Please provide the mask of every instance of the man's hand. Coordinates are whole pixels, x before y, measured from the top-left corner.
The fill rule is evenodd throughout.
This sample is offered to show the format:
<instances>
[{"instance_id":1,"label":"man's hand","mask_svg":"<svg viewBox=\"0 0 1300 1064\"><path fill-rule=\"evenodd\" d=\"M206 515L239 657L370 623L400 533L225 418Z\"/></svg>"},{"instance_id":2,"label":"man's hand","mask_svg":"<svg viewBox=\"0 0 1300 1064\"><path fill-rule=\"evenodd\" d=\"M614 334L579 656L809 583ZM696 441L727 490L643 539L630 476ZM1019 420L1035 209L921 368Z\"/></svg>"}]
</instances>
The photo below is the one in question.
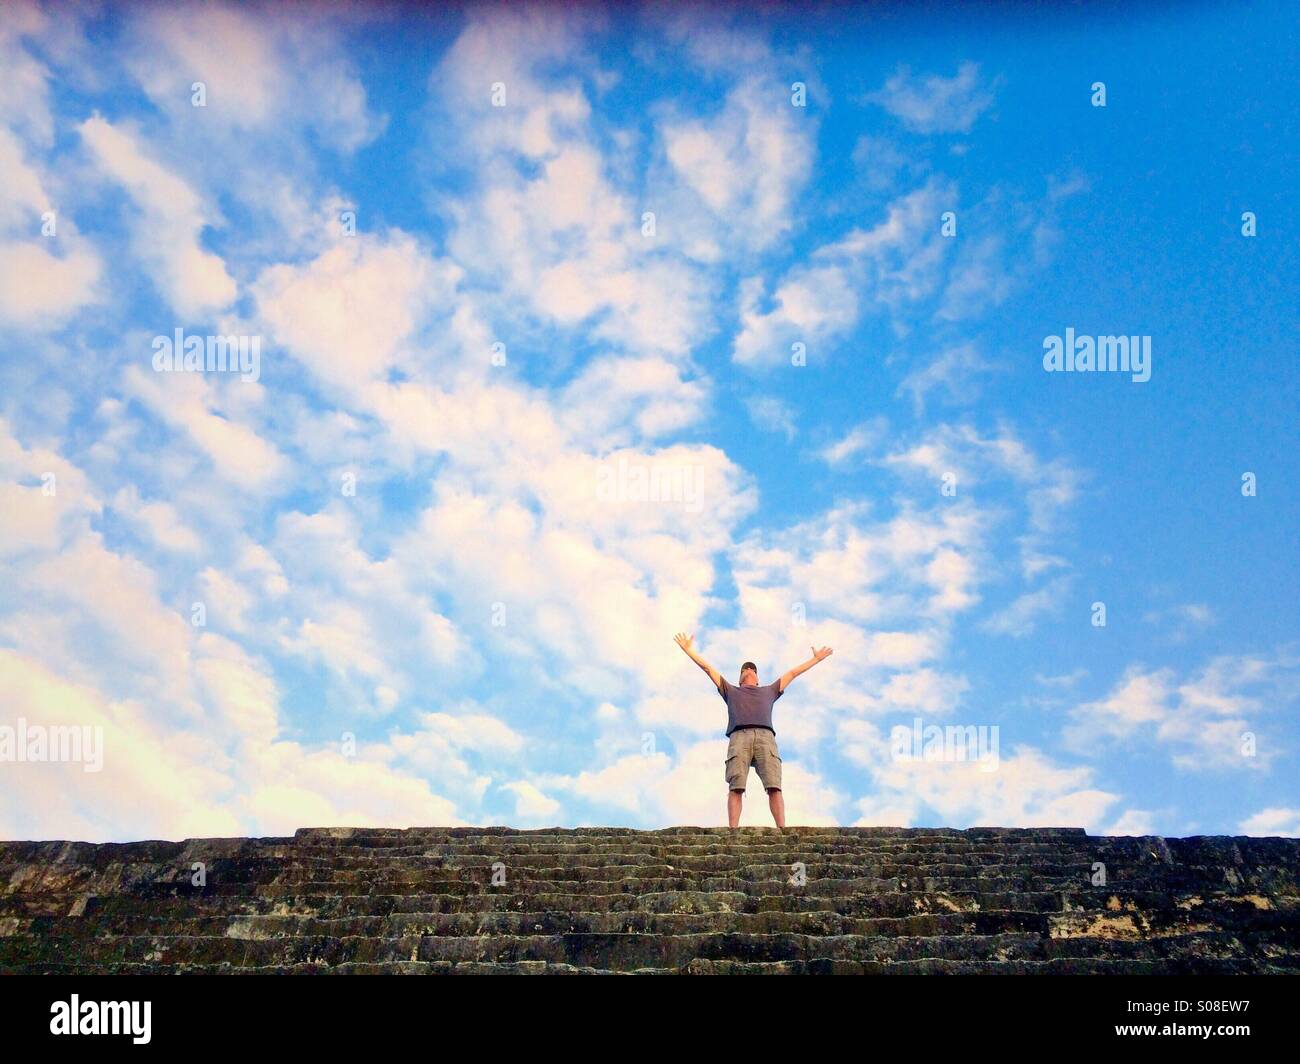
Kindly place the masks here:
<instances>
[{"instance_id":1,"label":"man's hand","mask_svg":"<svg viewBox=\"0 0 1300 1064\"><path fill-rule=\"evenodd\" d=\"M724 689L724 682L717 670L701 657L695 650L693 646L693 635L679 632L675 635L674 640L709 677L721 693Z\"/></svg>"},{"instance_id":2,"label":"man's hand","mask_svg":"<svg viewBox=\"0 0 1300 1064\"><path fill-rule=\"evenodd\" d=\"M832 649L828 647L819 648L810 647L812 655L809 660L783 674L779 679L779 689L782 693L795 678L832 654Z\"/></svg>"}]
</instances>

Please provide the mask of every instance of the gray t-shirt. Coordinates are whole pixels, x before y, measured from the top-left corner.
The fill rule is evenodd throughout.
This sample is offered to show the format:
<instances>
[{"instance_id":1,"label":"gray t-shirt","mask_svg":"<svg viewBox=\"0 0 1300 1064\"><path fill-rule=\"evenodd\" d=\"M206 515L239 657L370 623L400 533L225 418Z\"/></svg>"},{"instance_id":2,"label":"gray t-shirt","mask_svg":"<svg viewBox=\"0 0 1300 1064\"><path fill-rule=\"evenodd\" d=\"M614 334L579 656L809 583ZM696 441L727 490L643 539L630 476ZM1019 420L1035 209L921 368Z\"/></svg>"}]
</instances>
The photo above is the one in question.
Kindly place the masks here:
<instances>
[{"instance_id":1,"label":"gray t-shirt","mask_svg":"<svg viewBox=\"0 0 1300 1064\"><path fill-rule=\"evenodd\" d=\"M772 722L772 710L774 703L782 694L779 680L765 686L742 686L732 685L723 677L720 694L728 706L728 725L726 733L729 737L736 728L754 726L763 727L775 732Z\"/></svg>"}]
</instances>

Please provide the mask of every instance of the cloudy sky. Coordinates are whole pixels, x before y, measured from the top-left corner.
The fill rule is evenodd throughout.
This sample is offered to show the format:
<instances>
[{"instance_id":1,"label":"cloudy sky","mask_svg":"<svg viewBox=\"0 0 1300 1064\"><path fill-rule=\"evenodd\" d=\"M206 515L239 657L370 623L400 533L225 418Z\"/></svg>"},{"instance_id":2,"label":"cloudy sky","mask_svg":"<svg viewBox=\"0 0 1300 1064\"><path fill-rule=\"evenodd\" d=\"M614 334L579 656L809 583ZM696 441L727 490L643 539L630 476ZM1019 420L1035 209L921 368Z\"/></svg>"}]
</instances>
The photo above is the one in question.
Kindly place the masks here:
<instances>
[{"instance_id":1,"label":"cloudy sky","mask_svg":"<svg viewBox=\"0 0 1300 1064\"><path fill-rule=\"evenodd\" d=\"M1300 616L1297 612L1296 83L1294 16L1243 5L1152 6L1124 17L829 8L786 15L496 8L41 6L8 2L0 13L0 725L102 727L103 765L0 762L0 837L104 840L285 833L313 824L724 825L725 705L671 640L682 629L727 676L753 658L767 682L825 643L835 655L796 681L775 709L791 824L1072 826L1125 834L1300 834ZM997 767L892 757L890 729L914 723L998 728ZM1044 369L1044 340L1064 335L1149 337L1149 375ZM159 370L159 344L181 335L248 337L255 372ZM755 777L742 824L770 822Z\"/></svg>"}]
</instances>

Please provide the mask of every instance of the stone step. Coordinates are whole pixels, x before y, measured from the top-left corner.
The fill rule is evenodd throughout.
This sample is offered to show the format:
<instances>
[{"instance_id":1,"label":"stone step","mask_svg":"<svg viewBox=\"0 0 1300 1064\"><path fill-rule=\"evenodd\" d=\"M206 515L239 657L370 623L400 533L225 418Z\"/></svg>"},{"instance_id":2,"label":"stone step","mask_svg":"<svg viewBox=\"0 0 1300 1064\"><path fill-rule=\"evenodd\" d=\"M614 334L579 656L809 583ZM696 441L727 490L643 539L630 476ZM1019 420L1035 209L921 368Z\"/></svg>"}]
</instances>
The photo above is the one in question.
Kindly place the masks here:
<instances>
[{"instance_id":1,"label":"stone step","mask_svg":"<svg viewBox=\"0 0 1300 1064\"><path fill-rule=\"evenodd\" d=\"M484 881L420 881L401 885L358 882L295 882L267 884L212 882L200 889L185 883L148 883L121 890L24 893L0 897L0 918L75 915L111 910L123 912L294 912L339 915L381 915L387 912L445 912L566 910L613 911L642 908L686 908L692 911L827 910L849 915L900 915L918 911L957 911L968 908L1011 910L1095 908L1115 897L1144 910L1196 904L1198 899L1240 898L1253 905L1296 911L1296 896L1225 884L1174 886L1156 879L1114 882L1101 889L1080 885L1078 876L1057 882L992 878L810 879L802 887L786 880L722 878L703 880L661 878L600 881L532 881L514 878L504 887L492 887Z\"/></svg>"},{"instance_id":2,"label":"stone step","mask_svg":"<svg viewBox=\"0 0 1300 1064\"><path fill-rule=\"evenodd\" d=\"M1027 845L1016 849L988 847L896 847L863 849L850 846L784 846L717 848L702 847L585 847L517 845L498 847L422 846L396 848L296 847L231 858L215 855L212 860L346 861L355 863L434 860L489 863L496 860L539 864L575 861L586 863L683 863L706 861L763 861L789 863L795 860L892 861L917 863L980 861L986 863L1028 861L1086 863L1101 859L1099 850ZM144 859L137 864L153 864L158 862Z\"/></svg>"},{"instance_id":3,"label":"stone step","mask_svg":"<svg viewBox=\"0 0 1300 1064\"><path fill-rule=\"evenodd\" d=\"M715 975L808 974L869 975L1147 975L1192 974L1202 975L1293 974L1294 968L1277 966L1260 961L1231 958L1168 958L1153 960L1083 957L1055 957L1047 960L981 961L926 959L885 962L864 962L845 960L798 962L752 963L698 959L688 963L683 974Z\"/></svg>"},{"instance_id":4,"label":"stone step","mask_svg":"<svg viewBox=\"0 0 1300 1064\"><path fill-rule=\"evenodd\" d=\"M752 862L718 863L718 867L692 867L652 863L539 865L502 863L497 870L508 879L525 879L532 883L577 882L588 883L664 879L763 881L787 879L798 869L807 879L936 879L977 877L1020 880L1077 881L1091 873L1088 865L961 862L922 864L883 862L806 862L782 863ZM364 884L371 886L489 881L495 872L493 863L398 862L393 864L342 866L325 861L309 863L210 864L205 867L206 880L252 885L321 882ZM8 892L32 893L54 887L67 890L99 883L129 887L138 882L190 883L193 871L186 866L162 871L141 869L79 876L53 875L8 886ZM1159 875L1190 883L1229 883L1222 869L1212 866L1203 868L1185 867L1161 874L1148 868L1112 870L1111 879L1127 881ZM1261 880L1261 873L1239 874L1239 881Z\"/></svg>"},{"instance_id":5,"label":"stone step","mask_svg":"<svg viewBox=\"0 0 1300 1064\"><path fill-rule=\"evenodd\" d=\"M88 913L82 916L37 917L13 921L0 928L0 936L33 935L73 938L116 936L220 936L249 939L303 936L370 937L593 933L671 934L721 932L775 934L912 936L1022 932L1045 934L1087 933L1097 927L1111 934L1139 937L1199 932L1209 925L1243 931L1287 927L1295 919L1291 912L1259 908L1248 902L1210 902L1195 909L1173 907L1141 911L1100 908L1085 912L993 911L933 912L884 917L845 916L830 910L684 913L643 911L587 912L565 909L540 912L446 913L391 913L387 915L327 917L303 914L194 914Z\"/></svg>"},{"instance_id":6,"label":"stone step","mask_svg":"<svg viewBox=\"0 0 1300 1064\"><path fill-rule=\"evenodd\" d=\"M949 913L877 918L845 916L824 910L804 913L709 913L597 912L399 913L383 916L353 917L322 917L299 915L148 916L125 914L90 917L43 917L21 921L9 929L9 934L91 938L111 936L221 936L250 939L302 936L393 937L412 935L458 936L522 934L605 933L669 934L721 932L886 935L956 934L971 931L987 934L1015 931L1049 932L1049 916L1041 913ZM1261 914L1274 917L1271 927L1277 924L1279 914ZM1185 924L1195 922L1183 914Z\"/></svg>"},{"instance_id":7,"label":"stone step","mask_svg":"<svg viewBox=\"0 0 1300 1064\"><path fill-rule=\"evenodd\" d=\"M989 847L959 847L856 849L850 846L806 847L773 845L768 847L694 848L654 847L619 848L537 847L407 847L391 850L378 848L270 847L233 853L196 846L173 854L125 853L112 856L65 854L53 859L17 858L0 862L0 881L33 875L36 869L55 876L103 874L130 875L134 870L164 867L187 870L197 860L211 866L306 866L325 863L338 867L375 867L403 863L418 866L439 862L449 865L489 865L497 860L520 866L669 864L684 867L722 867L748 863L829 863L926 865L939 864L1019 864L1047 866L1054 863L1089 867L1097 860L1128 864L1153 864L1154 860L1119 857L1095 847L1078 850L1049 846L1027 846L1012 850ZM1222 866L1222 861L1187 862L1191 864Z\"/></svg>"},{"instance_id":8,"label":"stone step","mask_svg":"<svg viewBox=\"0 0 1300 1064\"><path fill-rule=\"evenodd\" d=\"M160 855L163 847L206 846L235 853L255 849L285 851L412 853L430 849L452 852L548 851L565 852L739 852L769 848L861 852L975 850L1008 853L1049 849L1064 852L1081 852L1098 849L1149 854L1163 858L1202 853L1216 861L1257 854L1264 860L1294 861L1294 853L1269 845L1274 839L1248 838L1228 842L1218 837L1175 839L1135 837L1105 837L1081 835L1017 838L945 836L860 838L772 831L762 836L711 836L631 837L491 835L468 837L387 837L383 838L302 836L291 840L248 841L245 850L233 850L231 840L192 840L188 843L134 843L125 845L149 854Z\"/></svg>"},{"instance_id":9,"label":"stone step","mask_svg":"<svg viewBox=\"0 0 1300 1064\"><path fill-rule=\"evenodd\" d=\"M1097 837L1081 836L1028 837L1011 839L988 836L940 836L918 837L885 836L862 838L839 835L814 835L791 831L773 831L757 836L653 836L616 836L510 835L444 836L351 837L299 836L285 842L265 843L261 848L340 850L387 852L433 847L496 850L512 848L561 849L596 851L634 850L638 848L717 851L779 847L851 849L862 852L906 848L919 850L977 848L1010 852L1028 848L1052 847L1074 849L1098 842Z\"/></svg>"},{"instance_id":10,"label":"stone step","mask_svg":"<svg viewBox=\"0 0 1300 1064\"><path fill-rule=\"evenodd\" d=\"M31 875L36 867L61 874L84 870L115 871L162 865L185 866L200 858L207 862L290 864L329 861L343 866L402 861L474 862L511 858L518 864L538 864L576 861L593 864L632 864L640 862L765 861L784 863L813 860L926 864L933 863L1090 863L1096 861L1169 867L1221 867L1294 873L1300 865L1279 855L1240 847L1229 853L1202 848L1187 851L1170 846L1167 853L1147 847L1109 844L1078 847L1036 845L1008 848L972 844L963 846L856 848L851 845L803 846L783 841L764 846L678 847L637 844L626 847L589 847L514 843L504 846L417 846L386 848L275 845L264 847L249 845L236 850L223 845L209 845L223 840L199 840L189 845L169 844L168 853L158 853L153 843L114 848L114 852L78 849L38 854L27 852L34 844L6 844L9 853L0 852L0 873L9 877Z\"/></svg>"},{"instance_id":11,"label":"stone step","mask_svg":"<svg viewBox=\"0 0 1300 1064\"><path fill-rule=\"evenodd\" d=\"M821 897L815 891L802 895L772 895L764 893L682 891L647 894L563 894L541 893L524 896L496 893L463 894L353 895L295 895L278 899L232 895L196 895L153 898L116 895L78 899L87 917L108 913L178 915L189 913L229 914L367 916L397 913L432 914L522 912L521 905L530 904L529 912L611 912L630 911L684 913L740 912L839 912L845 915L898 916L929 912L980 911L1063 911L1063 895L1054 892L954 893L903 891ZM1152 895L1140 902L1129 901L1139 895L1099 893L1086 903L1101 909L1115 895L1117 906L1135 904L1154 907L1165 895ZM1074 898L1072 906L1083 906L1084 900Z\"/></svg>"},{"instance_id":12,"label":"stone step","mask_svg":"<svg viewBox=\"0 0 1300 1064\"><path fill-rule=\"evenodd\" d=\"M857 835L850 829L821 830L801 828L778 832L772 829L739 829L734 835L723 828L707 834L684 834L672 832L568 833L495 832L470 829L373 833L376 829L354 829L352 834L332 835L329 829L306 829L292 838L186 840L182 842L151 841L116 844L65 842L0 842L0 868L12 863L97 861L110 863L126 859L159 860L199 851L230 856L268 852L286 855L296 850L334 852L346 849L411 853L433 845L451 852L617 852L631 848L628 852L742 852L748 849L847 850L863 853L876 851L946 849L953 851L1018 852L1020 848L1080 852L1103 850L1188 859L1201 852L1213 863L1249 861L1252 857L1296 868L1300 859L1287 839L1200 837L1177 839L1089 836L1080 831L1040 833L1036 828L1009 835L956 832L909 835L896 828L884 835ZM868 833L886 829L857 829Z\"/></svg>"},{"instance_id":13,"label":"stone step","mask_svg":"<svg viewBox=\"0 0 1300 1064\"><path fill-rule=\"evenodd\" d=\"M960 839L991 838L1043 840L1053 838L1089 838L1084 829L1072 827L1019 828L981 827L965 828L832 827L801 826L778 829L774 827L743 827L739 828L684 826L650 830L601 827L518 829L500 826L478 827L421 827L399 828L349 827L311 827L298 829L292 838L368 839L481 838L495 836L576 838L597 837L655 840L687 837L717 840L767 838L781 835L803 837L841 837L851 839L890 837L913 839L944 837Z\"/></svg>"},{"instance_id":14,"label":"stone step","mask_svg":"<svg viewBox=\"0 0 1300 1064\"><path fill-rule=\"evenodd\" d=\"M1155 874L1167 877L1233 879L1292 882L1297 873L1284 866L1257 863L1229 865L1212 862L1182 862L1172 864L1151 860L1100 859L1097 854L1071 855L936 854L931 856L773 853L762 854L667 855L651 857L640 855L444 855L428 853L403 857L379 857L350 854L282 857L262 854L234 858L193 854L182 860L160 862L143 860L97 865L62 862L22 865L0 870L0 891L47 889L65 882L128 882L140 878L189 878L193 862L200 860L209 872L218 869L233 877L299 875L323 868L340 875L358 874L423 873L441 870L487 870L499 862L509 868L526 869L531 876L543 876L570 869L621 871L727 871L754 868L788 871L797 863L811 870L896 870L900 874L941 871L1003 870L1017 875L1064 869L1091 871L1097 859L1105 866L1108 878Z\"/></svg>"},{"instance_id":15,"label":"stone step","mask_svg":"<svg viewBox=\"0 0 1300 1064\"><path fill-rule=\"evenodd\" d=\"M815 960L803 962L750 962L693 960L681 968L642 968L624 972L534 961L508 963L399 961L388 963L301 964L263 966L136 964L37 964L27 969L33 974L68 975L204 974L257 975L326 975L371 974L410 975L794 975L1186 975L1296 974L1293 968L1278 967L1261 962L1201 957L1145 960L1078 958L1055 958L1045 961L955 961L926 959L914 961L866 962L839 960Z\"/></svg>"},{"instance_id":16,"label":"stone step","mask_svg":"<svg viewBox=\"0 0 1300 1064\"><path fill-rule=\"evenodd\" d=\"M784 879L694 878L626 878L602 881L568 880L535 881L518 876L503 887L493 887L484 882L422 879L402 884L382 884L363 881L300 881L266 884L209 882L204 888L194 888L187 883L142 883L118 894L143 900L259 897L289 905L292 899L376 896L487 898L489 907L521 908L542 897L627 897L703 895L761 896L774 902L784 897L827 899L826 906L836 909L852 896L919 892L932 895L1049 893L1058 895L1080 891L1079 876L1050 880L1043 877L1016 879L973 877L916 877L905 880L858 877L846 879L811 879L803 886ZM61 892L5 897L3 911L15 915L67 912L95 892ZM1158 893L1162 890L1191 895L1250 894L1236 885L1194 883L1173 888L1154 877L1110 884L1108 889Z\"/></svg>"},{"instance_id":17,"label":"stone step","mask_svg":"<svg viewBox=\"0 0 1300 1064\"><path fill-rule=\"evenodd\" d=\"M713 868L690 868L667 865L569 865L565 866L489 865L448 866L442 863L345 868L323 865L206 866L206 888L192 888L193 874L189 868L150 869L100 875L45 875L0 885L0 897L125 892L148 894L207 889L250 892L273 888L282 891L300 885L319 885L334 893L403 893L445 885L451 893L468 886L558 890L565 884L595 887L608 884L641 885L644 892L672 883L671 889L734 889L753 883L783 883L799 876L806 882L872 881L878 884L943 883L972 880L1013 882L1020 889L1054 889L1088 884L1090 872L1087 866L974 864L894 865L801 862L797 865L755 863ZM1109 882L1137 887L1154 881L1180 889L1211 889L1277 885L1275 877L1257 873L1226 875L1220 868L1184 869L1173 872L1131 868L1113 870Z\"/></svg>"},{"instance_id":18,"label":"stone step","mask_svg":"<svg viewBox=\"0 0 1300 1064\"><path fill-rule=\"evenodd\" d=\"M0 842L0 867L13 863L73 863L81 861L164 860L197 851L233 856L263 852L291 853L295 850L405 852L420 848L441 847L486 852L542 850L613 852L628 848L723 852L774 847L786 849L840 848L863 852L903 848L919 850L941 847L963 850L971 847L1012 853L1020 847L1085 847L1101 840L1081 834L1007 837L956 834L912 837L904 836L857 837L850 835L812 833L810 828L745 836L740 828L737 833L686 835L649 832L620 835L577 835L546 833L473 834L419 833L333 836L326 834L301 834L292 838L239 839L204 839L101 844L74 842Z\"/></svg>"},{"instance_id":19,"label":"stone step","mask_svg":"<svg viewBox=\"0 0 1300 1064\"><path fill-rule=\"evenodd\" d=\"M226 857L223 853L207 856L195 852L176 859L178 865L195 860L277 860L287 862L316 860L382 863L386 861L431 860L490 863L498 860L539 864L579 862L587 864L684 863L706 860L738 862L838 861L919 863L952 862L1014 863L1023 862L1086 864L1109 860L1118 863L1157 863L1154 857L1137 858L1096 847L1027 846L1010 848L980 846L886 847L772 845L767 846L719 847L590 847L511 845L499 847L438 846L394 847L294 847ZM1246 867L1285 867L1267 862L1241 862ZM1182 863L1223 866L1222 860L1178 862ZM161 863L146 856L133 864Z\"/></svg>"},{"instance_id":20,"label":"stone step","mask_svg":"<svg viewBox=\"0 0 1300 1064\"><path fill-rule=\"evenodd\" d=\"M1092 936L1048 937L1035 933L1017 933L908 936L715 933L662 935L611 933L574 933L550 935L404 936L307 936L272 939L241 939L224 936L126 936L92 939L52 936L0 938L0 968L39 963L129 963L271 965L278 964L417 961L471 961L495 963L533 960L621 971L647 967L680 968L697 959L754 962L829 960L888 962L903 960L1047 960L1055 957L1157 960L1196 955L1300 970L1300 928L1231 934L1219 931L1138 939Z\"/></svg>"},{"instance_id":21,"label":"stone step","mask_svg":"<svg viewBox=\"0 0 1300 1064\"><path fill-rule=\"evenodd\" d=\"M650 832L627 829L304 829L289 837L149 841L103 845L55 841L0 843L0 972L127 972L696 973L1250 972L1300 974L1300 842L1290 839L1093 837L1078 829L686 829ZM194 861L206 865L206 886L190 884ZM492 864L504 865L506 885L492 886ZM1089 883L1098 862L1106 868L1107 886ZM796 862L807 879L790 882Z\"/></svg>"},{"instance_id":22,"label":"stone step","mask_svg":"<svg viewBox=\"0 0 1300 1064\"><path fill-rule=\"evenodd\" d=\"M599 891L532 889L521 883L507 889L485 889L472 884L438 884L438 890L400 893L342 891L334 889L263 888L255 895L212 883L202 890L153 886L130 893L15 896L0 898L0 918L94 914L98 912L248 912L378 916L389 912L570 911L832 911L847 915L906 915L920 911L960 911L964 909L1061 911L1068 908L1091 909L1107 905L1148 910L1195 906L1202 899L1239 899L1243 904L1296 911L1296 896L1225 891L1169 891L1159 884L1153 890L1116 883L1106 888L1080 888L1076 882L1054 890L1022 889L1013 884L979 881L956 890L917 882L905 887L893 883L854 881L811 881L804 888L785 883L749 883L742 889L627 890L617 883Z\"/></svg>"}]
</instances>

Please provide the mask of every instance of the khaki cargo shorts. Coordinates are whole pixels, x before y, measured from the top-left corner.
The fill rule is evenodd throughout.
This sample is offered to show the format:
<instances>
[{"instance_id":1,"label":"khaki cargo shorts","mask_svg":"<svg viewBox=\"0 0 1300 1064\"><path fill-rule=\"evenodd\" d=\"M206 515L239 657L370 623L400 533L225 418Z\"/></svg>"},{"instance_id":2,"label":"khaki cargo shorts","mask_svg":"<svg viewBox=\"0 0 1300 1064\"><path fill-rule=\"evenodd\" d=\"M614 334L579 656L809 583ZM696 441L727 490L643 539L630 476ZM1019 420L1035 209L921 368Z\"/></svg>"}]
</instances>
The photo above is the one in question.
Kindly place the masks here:
<instances>
[{"instance_id":1,"label":"khaki cargo shorts","mask_svg":"<svg viewBox=\"0 0 1300 1064\"><path fill-rule=\"evenodd\" d=\"M766 728L738 728L730 736L725 765L726 780L730 790L745 791L751 764L756 768L764 788L769 791L782 789L782 766L774 733Z\"/></svg>"}]
</instances>

